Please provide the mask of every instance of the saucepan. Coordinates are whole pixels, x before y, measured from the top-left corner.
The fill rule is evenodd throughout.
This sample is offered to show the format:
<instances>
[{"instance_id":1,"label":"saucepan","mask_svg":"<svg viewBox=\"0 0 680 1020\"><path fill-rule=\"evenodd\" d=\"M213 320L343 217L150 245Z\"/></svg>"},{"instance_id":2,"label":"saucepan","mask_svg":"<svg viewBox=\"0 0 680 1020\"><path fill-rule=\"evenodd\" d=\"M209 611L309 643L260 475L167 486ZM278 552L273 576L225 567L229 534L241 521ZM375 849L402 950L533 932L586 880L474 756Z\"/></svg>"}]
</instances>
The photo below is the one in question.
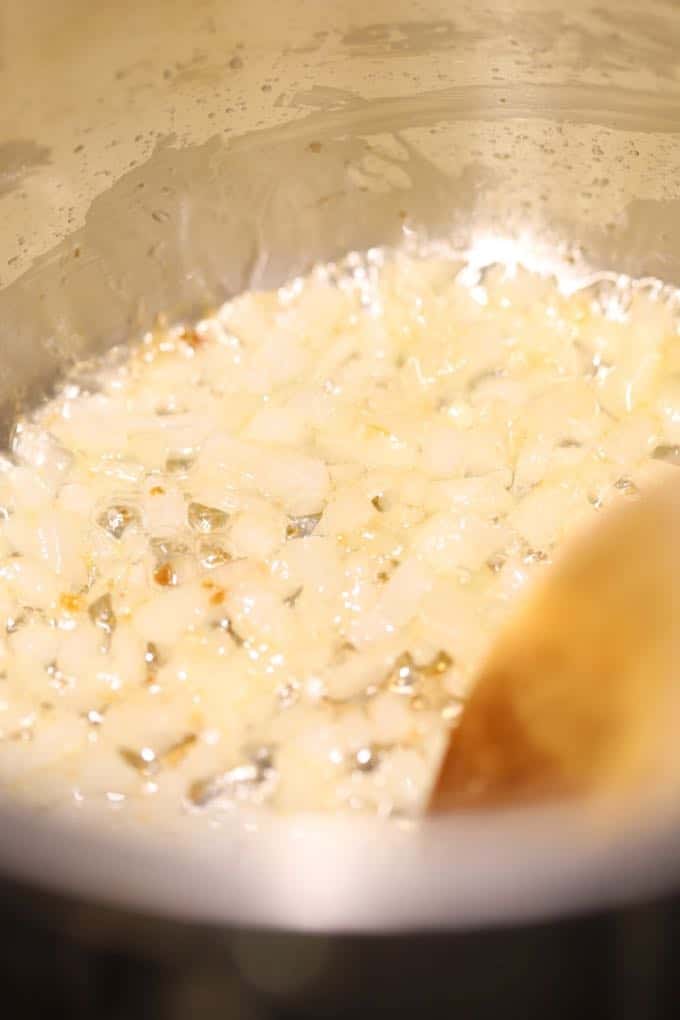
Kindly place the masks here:
<instances>
[{"instance_id":1,"label":"saucepan","mask_svg":"<svg viewBox=\"0 0 680 1020\"><path fill-rule=\"evenodd\" d=\"M367 0L112 0L93 5L80 0L1 0L0 9L0 409L3 437L17 408L39 401L69 364L140 334L160 315L189 318L250 286L273 285L354 249L441 238L457 247L518 245L527 251L550 250L566 262L680 283L680 9L672 0L640 3L542 0ZM331 1016L369 1008L404 1017L416 1011L465 1016L666 1016L679 999L669 949L678 918L674 894L680 879L680 809L637 813L606 833L574 805L432 820L407 829L322 819L271 820L254 839L208 840L198 850L182 838L126 840L30 814L4 800L0 808L0 908L7 937L0 966L25 1015L58 1015L210 1017Z\"/></svg>"}]
</instances>

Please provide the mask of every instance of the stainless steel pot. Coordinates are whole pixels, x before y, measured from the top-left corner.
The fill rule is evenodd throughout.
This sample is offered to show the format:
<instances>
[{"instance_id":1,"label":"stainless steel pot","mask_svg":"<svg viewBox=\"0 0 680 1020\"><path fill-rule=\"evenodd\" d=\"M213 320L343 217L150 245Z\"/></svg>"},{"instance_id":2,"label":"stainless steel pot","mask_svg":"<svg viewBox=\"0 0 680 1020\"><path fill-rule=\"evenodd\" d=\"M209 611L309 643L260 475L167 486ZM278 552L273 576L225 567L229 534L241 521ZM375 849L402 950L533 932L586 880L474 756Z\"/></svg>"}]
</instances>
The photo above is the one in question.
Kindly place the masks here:
<instances>
[{"instance_id":1,"label":"stainless steel pot","mask_svg":"<svg viewBox=\"0 0 680 1020\"><path fill-rule=\"evenodd\" d=\"M39 399L67 363L135 335L159 313L185 317L248 286L271 285L345 251L425 236L490 247L508 237L523 245L557 244L566 259L680 283L680 8L676 2L623 3L550 0L409 0L192 0L122 0L94 5L78 0L1 0L0 13L0 414L5 429L19 403ZM196 945L197 931L219 931L239 988L258 989L267 1001L308 1002L318 1015L364 997L399 990L391 1012L429 1001L427 988L441 987L441 1004L483 1008L523 1003L526 1017L568 1001L582 1013L577 968L588 968L581 928L544 926L570 913L600 910L598 953L620 968L621 926L601 911L672 889L680 874L680 815L668 807L605 833L580 811L565 808L424 824L419 833L378 838L374 831L332 823L311 826L304 836L282 824L249 845L209 845L199 856L178 844L112 842L100 834L70 830L6 804L0 810L0 861L9 909L58 927L79 917L78 938L155 956L160 946ZM659 955L647 938L634 959L658 1005ZM536 967L522 968L522 944L544 962L544 997L527 995L539 986ZM471 977L478 954L486 961L475 1001ZM560 973L571 993L552 994ZM498 996L489 991L500 973L507 976ZM347 959L347 972L332 970L330 959Z\"/></svg>"}]
</instances>

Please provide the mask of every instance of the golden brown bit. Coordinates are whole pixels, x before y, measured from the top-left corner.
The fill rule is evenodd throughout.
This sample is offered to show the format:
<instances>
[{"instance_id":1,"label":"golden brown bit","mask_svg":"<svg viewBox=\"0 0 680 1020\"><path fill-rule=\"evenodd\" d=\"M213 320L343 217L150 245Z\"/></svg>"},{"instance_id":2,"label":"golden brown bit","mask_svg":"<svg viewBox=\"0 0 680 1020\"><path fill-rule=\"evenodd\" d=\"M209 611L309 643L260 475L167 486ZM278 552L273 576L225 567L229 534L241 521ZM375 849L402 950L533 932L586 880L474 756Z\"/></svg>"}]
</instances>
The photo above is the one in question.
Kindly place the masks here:
<instances>
[{"instance_id":1,"label":"golden brown bit","mask_svg":"<svg viewBox=\"0 0 680 1020\"><path fill-rule=\"evenodd\" d=\"M190 469L194 459L193 453L187 453L179 452L179 453L168 456L166 460L165 468L167 472L180 474L185 473Z\"/></svg>"},{"instance_id":2,"label":"golden brown bit","mask_svg":"<svg viewBox=\"0 0 680 1020\"><path fill-rule=\"evenodd\" d=\"M386 498L384 494L380 493L375 496L370 500L373 506L378 512L383 513L387 511L388 507Z\"/></svg>"},{"instance_id":3,"label":"golden brown bit","mask_svg":"<svg viewBox=\"0 0 680 1020\"><path fill-rule=\"evenodd\" d=\"M148 748L144 748L143 751L139 751L125 747L118 748L118 754L125 763L143 775L148 776L155 774L158 770L158 761L155 754Z\"/></svg>"},{"instance_id":4,"label":"golden brown bit","mask_svg":"<svg viewBox=\"0 0 680 1020\"><path fill-rule=\"evenodd\" d=\"M97 521L98 525L107 531L110 535L116 539L121 539L127 528L133 524L139 525L140 521L140 516L137 508L123 505L114 505L108 507L98 516Z\"/></svg>"},{"instance_id":5,"label":"golden brown bit","mask_svg":"<svg viewBox=\"0 0 680 1020\"><path fill-rule=\"evenodd\" d=\"M173 586L177 584L177 576L170 563L166 562L157 567L157 568L154 572L153 577L155 582L162 586Z\"/></svg>"},{"instance_id":6,"label":"golden brown bit","mask_svg":"<svg viewBox=\"0 0 680 1020\"><path fill-rule=\"evenodd\" d=\"M223 603L225 598L225 593L224 589L218 589L211 595L209 600L212 605L219 605Z\"/></svg>"},{"instance_id":7,"label":"golden brown bit","mask_svg":"<svg viewBox=\"0 0 680 1020\"><path fill-rule=\"evenodd\" d=\"M180 333L181 340L193 349L196 349L204 344L204 338L199 335L194 329L183 327Z\"/></svg>"},{"instance_id":8,"label":"golden brown bit","mask_svg":"<svg viewBox=\"0 0 680 1020\"><path fill-rule=\"evenodd\" d=\"M93 624L109 636L112 635L116 627L116 616L112 604L111 595L107 592L92 602L88 609L89 616Z\"/></svg>"},{"instance_id":9,"label":"golden brown bit","mask_svg":"<svg viewBox=\"0 0 680 1020\"><path fill-rule=\"evenodd\" d=\"M501 553L490 556L485 565L494 573L499 573L505 564L507 558Z\"/></svg>"},{"instance_id":10,"label":"golden brown bit","mask_svg":"<svg viewBox=\"0 0 680 1020\"><path fill-rule=\"evenodd\" d=\"M218 629L225 633L229 634L234 643L238 648L244 645L244 639L240 634L234 630L230 619L226 615L214 621L211 625L214 629Z\"/></svg>"},{"instance_id":11,"label":"golden brown bit","mask_svg":"<svg viewBox=\"0 0 680 1020\"><path fill-rule=\"evenodd\" d=\"M148 672L147 677L153 677L160 663L160 655L157 646L152 642L148 642L146 646L144 657Z\"/></svg>"},{"instance_id":12,"label":"golden brown bit","mask_svg":"<svg viewBox=\"0 0 680 1020\"><path fill-rule=\"evenodd\" d=\"M149 491L151 496L164 495L166 490L160 485L157 485L152 487Z\"/></svg>"},{"instance_id":13,"label":"golden brown bit","mask_svg":"<svg viewBox=\"0 0 680 1020\"><path fill-rule=\"evenodd\" d=\"M388 678L388 687L393 693L413 695L421 679L420 671L416 666L411 653L407 651L398 656L393 665Z\"/></svg>"},{"instance_id":14,"label":"golden brown bit","mask_svg":"<svg viewBox=\"0 0 680 1020\"><path fill-rule=\"evenodd\" d=\"M190 749L197 742L197 736L193 732L183 737L164 752L160 757L161 765L173 768L180 764Z\"/></svg>"},{"instance_id":15,"label":"golden brown bit","mask_svg":"<svg viewBox=\"0 0 680 1020\"><path fill-rule=\"evenodd\" d=\"M224 511L218 508L205 505L192 500L187 509L187 517L190 527L200 532L207 533L224 528L228 521L229 515Z\"/></svg>"},{"instance_id":16,"label":"golden brown bit","mask_svg":"<svg viewBox=\"0 0 680 1020\"><path fill-rule=\"evenodd\" d=\"M82 595L71 593L62 593L59 598L59 607L64 611L70 613L76 613L82 611L84 607L84 600Z\"/></svg>"},{"instance_id":17,"label":"golden brown bit","mask_svg":"<svg viewBox=\"0 0 680 1020\"><path fill-rule=\"evenodd\" d=\"M336 664L345 662L349 656L357 650L355 645L346 640L337 645L333 660Z\"/></svg>"},{"instance_id":18,"label":"golden brown bit","mask_svg":"<svg viewBox=\"0 0 680 1020\"><path fill-rule=\"evenodd\" d=\"M202 540L199 545L200 565L206 569L212 569L230 561L232 557L230 553L219 545L210 541L204 541Z\"/></svg>"},{"instance_id":19,"label":"golden brown bit","mask_svg":"<svg viewBox=\"0 0 680 1020\"><path fill-rule=\"evenodd\" d=\"M398 656L384 682L388 690L397 695L409 697L411 707L415 710L440 707L447 695L442 686L440 678L453 666L453 658L446 652L440 649L430 662L417 665L411 653L407 651Z\"/></svg>"},{"instance_id":20,"label":"golden brown bit","mask_svg":"<svg viewBox=\"0 0 680 1020\"><path fill-rule=\"evenodd\" d=\"M317 154L322 151L322 144L317 141L313 141L309 144L308 148L312 153Z\"/></svg>"},{"instance_id":21,"label":"golden brown bit","mask_svg":"<svg viewBox=\"0 0 680 1020\"><path fill-rule=\"evenodd\" d=\"M34 738L34 733L32 727L26 726L14 731L9 735L9 739L13 742L31 742Z\"/></svg>"},{"instance_id":22,"label":"golden brown bit","mask_svg":"<svg viewBox=\"0 0 680 1020\"><path fill-rule=\"evenodd\" d=\"M453 664L453 659L445 650L439 650L430 662L422 665L418 668L426 675L431 676L440 676L447 672Z\"/></svg>"},{"instance_id":23,"label":"golden brown bit","mask_svg":"<svg viewBox=\"0 0 680 1020\"><path fill-rule=\"evenodd\" d=\"M662 444L655 448L652 455L654 459L665 461L675 465L680 466L680 444L671 445L667 444Z\"/></svg>"},{"instance_id":24,"label":"golden brown bit","mask_svg":"<svg viewBox=\"0 0 680 1020\"><path fill-rule=\"evenodd\" d=\"M639 495L639 487L629 478L624 476L618 479L614 484L614 488L622 492L627 496L635 496Z\"/></svg>"},{"instance_id":25,"label":"golden brown bit","mask_svg":"<svg viewBox=\"0 0 680 1020\"><path fill-rule=\"evenodd\" d=\"M206 589L212 589L217 587L216 583L212 579L208 578L201 581L201 586Z\"/></svg>"},{"instance_id":26,"label":"golden brown bit","mask_svg":"<svg viewBox=\"0 0 680 1020\"><path fill-rule=\"evenodd\" d=\"M271 793L277 778L270 747L262 747L248 754L249 759L226 772L194 781L190 786L187 793L190 800L196 807L203 807L213 800L222 796L226 796L239 798L249 791L254 794L259 788L259 797L266 799Z\"/></svg>"},{"instance_id":27,"label":"golden brown bit","mask_svg":"<svg viewBox=\"0 0 680 1020\"><path fill-rule=\"evenodd\" d=\"M294 607L299 597L303 591L303 586L299 586L289 595L283 600L284 604L290 607Z\"/></svg>"},{"instance_id":28,"label":"golden brown bit","mask_svg":"<svg viewBox=\"0 0 680 1020\"><path fill-rule=\"evenodd\" d=\"M124 747L118 748L118 754L126 764L145 777L150 777L157 774L162 767L174 768L179 765L197 739L196 734L191 733L182 737L162 753L158 754L150 747L145 747L140 750Z\"/></svg>"},{"instance_id":29,"label":"golden brown bit","mask_svg":"<svg viewBox=\"0 0 680 1020\"><path fill-rule=\"evenodd\" d=\"M294 539L307 537L313 533L321 518L321 513L312 514L289 518L289 523L286 529L286 535L287 539Z\"/></svg>"}]
</instances>

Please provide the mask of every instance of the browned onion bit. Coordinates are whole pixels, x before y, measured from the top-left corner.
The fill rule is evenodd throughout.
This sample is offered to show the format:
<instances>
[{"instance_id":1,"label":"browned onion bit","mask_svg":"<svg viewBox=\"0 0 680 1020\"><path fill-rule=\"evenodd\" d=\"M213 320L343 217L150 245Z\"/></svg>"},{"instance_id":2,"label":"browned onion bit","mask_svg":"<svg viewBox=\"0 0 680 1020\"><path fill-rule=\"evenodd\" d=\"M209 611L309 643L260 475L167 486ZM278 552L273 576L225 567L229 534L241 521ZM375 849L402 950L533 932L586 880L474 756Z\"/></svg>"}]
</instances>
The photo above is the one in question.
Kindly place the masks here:
<instances>
[{"instance_id":1,"label":"browned onion bit","mask_svg":"<svg viewBox=\"0 0 680 1020\"><path fill-rule=\"evenodd\" d=\"M221 529L225 527L229 519L229 515L221 509L205 505L198 502L190 502L187 509L187 519L191 528L202 533L210 533Z\"/></svg>"},{"instance_id":2,"label":"browned onion bit","mask_svg":"<svg viewBox=\"0 0 680 1020\"><path fill-rule=\"evenodd\" d=\"M176 586L178 582L178 578L177 574L169 562L165 562L158 566L153 573L153 579L159 586L166 587Z\"/></svg>"},{"instance_id":3,"label":"browned onion bit","mask_svg":"<svg viewBox=\"0 0 680 1020\"><path fill-rule=\"evenodd\" d=\"M299 586L289 595L283 600L285 605L292 607L294 607L297 601L303 590L303 586Z\"/></svg>"},{"instance_id":4,"label":"browned onion bit","mask_svg":"<svg viewBox=\"0 0 680 1020\"><path fill-rule=\"evenodd\" d=\"M420 680L420 672L416 666L411 654L407 651L397 657L388 676L388 688L395 693L412 695Z\"/></svg>"},{"instance_id":5,"label":"browned onion bit","mask_svg":"<svg viewBox=\"0 0 680 1020\"><path fill-rule=\"evenodd\" d=\"M663 444L657 446L654 450L652 455L655 459L665 461L674 465L680 466L680 445L673 445Z\"/></svg>"},{"instance_id":6,"label":"browned onion bit","mask_svg":"<svg viewBox=\"0 0 680 1020\"><path fill-rule=\"evenodd\" d=\"M369 746L358 749L354 756L355 767L359 772L369 773L375 770L380 765L380 756L376 749L372 746Z\"/></svg>"},{"instance_id":7,"label":"browned onion bit","mask_svg":"<svg viewBox=\"0 0 680 1020\"><path fill-rule=\"evenodd\" d=\"M139 526L141 522L139 510L134 507L120 504L110 506L100 513L96 520L97 524L115 539L120 540L129 526Z\"/></svg>"},{"instance_id":8,"label":"browned onion bit","mask_svg":"<svg viewBox=\"0 0 680 1020\"><path fill-rule=\"evenodd\" d=\"M92 602L88 608L88 614L92 622L109 637L113 636L116 626L116 617L114 612L110 593L106 593L101 596Z\"/></svg>"},{"instance_id":9,"label":"browned onion bit","mask_svg":"<svg viewBox=\"0 0 680 1020\"><path fill-rule=\"evenodd\" d=\"M137 750L125 747L118 748L118 753L121 758L126 764L145 777L150 777L156 774L159 768L159 762L154 752L149 748L144 748L141 750Z\"/></svg>"},{"instance_id":10,"label":"browned onion bit","mask_svg":"<svg viewBox=\"0 0 680 1020\"><path fill-rule=\"evenodd\" d=\"M202 567L209 570L218 567L232 559L231 554L220 545L213 541L203 539L200 542L198 551L199 555L199 561Z\"/></svg>"},{"instance_id":11,"label":"browned onion bit","mask_svg":"<svg viewBox=\"0 0 680 1020\"><path fill-rule=\"evenodd\" d=\"M179 452L168 456L165 465L165 469L168 473L177 474L186 474L191 468L195 459L195 455L193 451L191 452Z\"/></svg>"},{"instance_id":12,"label":"browned onion bit","mask_svg":"<svg viewBox=\"0 0 680 1020\"><path fill-rule=\"evenodd\" d=\"M159 758L162 765L172 768L180 764L184 759L189 751L195 744L198 739L196 733L189 733L182 737L168 748Z\"/></svg>"},{"instance_id":13,"label":"browned onion bit","mask_svg":"<svg viewBox=\"0 0 680 1020\"><path fill-rule=\"evenodd\" d=\"M429 662L424 664L419 667L422 673L429 676L440 676L448 671L453 664L453 658L444 650L439 650Z\"/></svg>"},{"instance_id":14,"label":"browned onion bit","mask_svg":"<svg viewBox=\"0 0 680 1020\"><path fill-rule=\"evenodd\" d=\"M623 492L627 496L635 496L639 495L639 488L629 477L621 477L614 483L614 487L618 490Z\"/></svg>"},{"instance_id":15,"label":"browned onion bit","mask_svg":"<svg viewBox=\"0 0 680 1020\"><path fill-rule=\"evenodd\" d=\"M149 672L155 671L158 667L160 660L159 652L157 646L152 642L147 642L144 657Z\"/></svg>"},{"instance_id":16,"label":"browned onion bit","mask_svg":"<svg viewBox=\"0 0 680 1020\"><path fill-rule=\"evenodd\" d=\"M306 515L289 518L289 523L286 529L286 538L293 539L307 537L313 533L321 518L321 513Z\"/></svg>"},{"instance_id":17,"label":"browned onion bit","mask_svg":"<svg viewBox=\"0 0 680 1020\"><path fill-rule=\"evenodd\" d=\"M224 797L236 799L244 799L253 794L258 793L257 800L264 800L272 793L277 781L277 774L274 767L271 748L264 747L250 753L250 760L236 766L223 773L192 782L188 790L188 799L195 807L204 807L214 800Z\"/></svg>"},{"instance_id":18,"label":"browned onion bit","mask_svg":"<svg viewBox=\"0 0 680 1020\"><path fill-rule=\"evenodd\" d=\"M156 775L163 767L172 768L177 767L184 759L191 748L197 742L197 735L189 732L161 753L157 753L149 747L145 747L139 750L123 747L119 748L118 752L123 761L142 775L149 777Z\"/></svg>"}]
</instances>

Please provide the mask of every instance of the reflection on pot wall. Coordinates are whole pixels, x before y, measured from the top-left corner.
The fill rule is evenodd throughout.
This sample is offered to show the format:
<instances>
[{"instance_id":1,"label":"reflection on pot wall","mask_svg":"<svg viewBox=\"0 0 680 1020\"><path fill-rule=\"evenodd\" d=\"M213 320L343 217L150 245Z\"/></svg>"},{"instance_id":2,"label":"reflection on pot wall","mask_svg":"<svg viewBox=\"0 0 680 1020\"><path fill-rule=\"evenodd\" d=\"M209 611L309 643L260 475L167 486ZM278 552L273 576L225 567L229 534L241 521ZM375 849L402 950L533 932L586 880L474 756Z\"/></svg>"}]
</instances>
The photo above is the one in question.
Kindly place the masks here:
<instances>
[{"instance_id":1,"label":"reflection on pot wall","mask_svg":"<svg viewBox=\"0 0 680 1020\"><path fill-rule=\"evenodd\" d=\"M680 221L680 81L676 61L680 37L680 11L671 2L624 5L547 2L424 3L297 0L273 5L268 0L122 3L102 8L71 0L56 7L44 0L18 4L2 3L0 150L0 308L4 418L21 398L49 384L59 364L145 327L160 310L176 316L219 301L249 283L273 283L349 248L396 242L406 231L465 240L473 233L526 233L578 242L592 262L680 281L680 251L674 241Z\"/></svg>"}]
</instances>

